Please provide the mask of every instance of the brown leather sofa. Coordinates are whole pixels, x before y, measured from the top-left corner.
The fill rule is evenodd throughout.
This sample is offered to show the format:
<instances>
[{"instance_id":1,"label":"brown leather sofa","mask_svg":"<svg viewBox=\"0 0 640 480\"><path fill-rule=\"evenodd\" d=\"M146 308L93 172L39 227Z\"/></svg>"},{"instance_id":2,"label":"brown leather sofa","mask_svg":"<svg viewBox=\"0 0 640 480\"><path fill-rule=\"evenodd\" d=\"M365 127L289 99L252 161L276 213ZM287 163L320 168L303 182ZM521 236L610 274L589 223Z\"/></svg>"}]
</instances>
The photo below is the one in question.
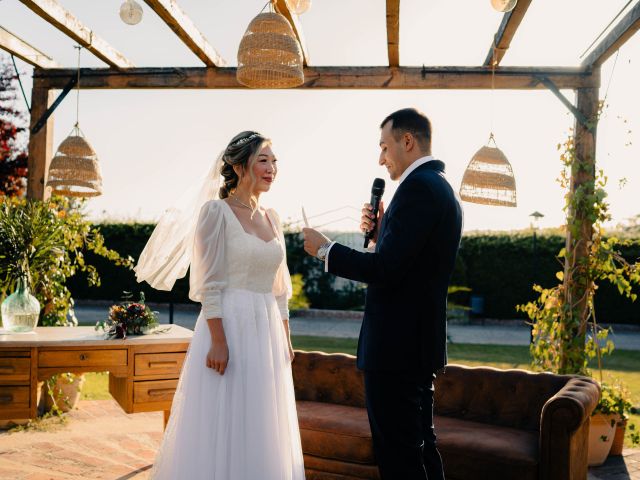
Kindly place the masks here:
<instances>
[{"instance_id":1,"label":"brown leather sofa","mask_svg":"<svg viewBox=\"0 0 640 480\"><path fill-rule=\"evenodd\" d=\"M599 387L589 378L482 367L472 368L450 364L436 379L435 416L436 433L447 479L499 480L506 479L528 480L587 479L587 443L589 418L599 399ZM374 456L365 406L363 376L355 367L355 356L296 351L293 373L307 480L336 480L379 479Z\"/></svg>"}]
</instances>

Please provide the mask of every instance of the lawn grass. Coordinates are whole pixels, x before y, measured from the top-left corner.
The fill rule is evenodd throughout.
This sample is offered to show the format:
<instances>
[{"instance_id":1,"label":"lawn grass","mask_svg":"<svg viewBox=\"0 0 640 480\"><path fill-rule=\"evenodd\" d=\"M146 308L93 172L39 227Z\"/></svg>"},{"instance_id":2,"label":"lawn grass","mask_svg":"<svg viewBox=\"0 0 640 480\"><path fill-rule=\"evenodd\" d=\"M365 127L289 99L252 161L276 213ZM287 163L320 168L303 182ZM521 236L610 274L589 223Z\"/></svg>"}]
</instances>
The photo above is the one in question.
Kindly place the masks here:
<instances>
[{"instance_id":1,"label":"lawn grass","mask_svg":"<svg viewBox=\"0 0 640 480\"><path fill-rule=\"evenodd\" d=\"M470 366L478 366L483 365L504 369L513 368L530 369L529 347L524 346L485 345L469 344L450 344L448 348L449 356L449 362ZM618 378L628 389L631 394L634 405L640 408L640 351L614 350L613 354L603 359L603 381L610 381ZM292 336L292 342L295 349L311 351L316 350L332 353L343 353L356 354L357 339L345 338L303 336ZM108 392L108 373L90 373L86 375L87 380L84 386L81 398L95 400L111 398ZM591 365L593 377L600 381L596 363ZM631 415L631 421L640 427L640 415ZM627 446L631 446L627 440Z\"/></svg>"}]
</instances>

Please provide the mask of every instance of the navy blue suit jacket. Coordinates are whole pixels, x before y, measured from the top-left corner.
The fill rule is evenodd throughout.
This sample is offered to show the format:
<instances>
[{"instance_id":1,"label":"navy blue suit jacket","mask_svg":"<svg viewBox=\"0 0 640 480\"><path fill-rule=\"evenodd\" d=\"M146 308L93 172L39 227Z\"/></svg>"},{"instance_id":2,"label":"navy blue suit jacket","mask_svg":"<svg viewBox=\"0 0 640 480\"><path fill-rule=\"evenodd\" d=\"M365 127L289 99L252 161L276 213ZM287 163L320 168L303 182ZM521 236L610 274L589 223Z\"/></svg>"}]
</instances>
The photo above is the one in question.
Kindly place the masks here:
<instances>
[{"instance_id":1,"label":"navy blue suit jacket","mask_svg":"<svg viewBox=\"0 0 640 480\"><path fill-rule=\"evenodd\" d=\"M461 237L463 213L456 195L444 176L444 162L433 160L415 168L399 186L381 221L375 252L360 252L337 243L329 250L328 271L336 275L368 284L364 317L358 344L357 368L370 371L407 371L434 372L446 365L446 318L447 292Z\"/></svg>"}]
</instances>

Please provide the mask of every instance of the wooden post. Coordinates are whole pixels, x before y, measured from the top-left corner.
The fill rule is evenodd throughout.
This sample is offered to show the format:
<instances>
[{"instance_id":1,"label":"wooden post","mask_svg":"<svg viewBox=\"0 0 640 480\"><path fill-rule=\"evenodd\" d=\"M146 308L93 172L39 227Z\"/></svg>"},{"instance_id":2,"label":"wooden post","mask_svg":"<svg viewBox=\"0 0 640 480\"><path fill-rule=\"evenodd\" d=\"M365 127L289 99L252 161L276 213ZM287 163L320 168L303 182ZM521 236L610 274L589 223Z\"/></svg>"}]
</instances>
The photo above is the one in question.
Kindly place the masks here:
<instances>
[{"instance_id":1,"label":"wooden post","mask_svg":"<svg viewBox=\"0 0 640 480\"><path fill-rule=\"evenodd\" d=\"M566 243L566 250L564 274L564 294L567 305L571 306L576 315L569 319L571 332L567 332L576 348L584 349L588 312L588 303L587 292L593 280L582 275L586 268L593 234L593 219L589 218L589 212L571 208L569 214ZM595 160L596 152L596 132L599 103L598 88L576 89L577 108L588 119L587 126L576 120L574 126L575 157L571 169L570 187L572 194L579 190L581 195L592 195L594 191L596 170ZM560 372L575 370L569 355L562 351ZM577 316L579 323L575 322Z\"/></svg>"},{"instance_id":2,"label":"wooden post","mask_svg":"<svg viewBox=\"0 0 640 480\"><path fill-rule=\"evenodd\" d=\"M45 200L49 198L50 194L50 189L44 187L48 173L49 164L53 154L53 129L54 123L52 115L40 131L35 134L31 134L29 141L28 164L27 198L39 200ZM34 81L34 87L32 91L31 116L30 127L31 129L42 116L53 102L54 98L53 91L48 88L39 87Z\"/></svg>"}]
</instances>

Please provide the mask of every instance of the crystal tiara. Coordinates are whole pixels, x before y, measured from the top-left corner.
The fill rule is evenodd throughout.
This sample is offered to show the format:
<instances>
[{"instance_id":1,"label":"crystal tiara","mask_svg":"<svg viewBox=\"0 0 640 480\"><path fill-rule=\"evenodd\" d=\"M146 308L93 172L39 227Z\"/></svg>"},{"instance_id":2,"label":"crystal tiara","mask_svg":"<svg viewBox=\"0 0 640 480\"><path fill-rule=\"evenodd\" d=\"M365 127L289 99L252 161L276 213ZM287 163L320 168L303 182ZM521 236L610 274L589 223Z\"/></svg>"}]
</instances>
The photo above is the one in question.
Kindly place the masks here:
<instances>
[{"instance_id":1,"label":"crystal tiara","mask_svg":"<svg viewBox=\"0 0 640 480\"><path fill-rule=\"evenodd\" d=\"M254 133L250 135L251 136L241 138L231 144L230 146L235 147L242 145L250 141L255 138L260 137L260 134L256 133Z\"/></svg>"}]
</instances>

